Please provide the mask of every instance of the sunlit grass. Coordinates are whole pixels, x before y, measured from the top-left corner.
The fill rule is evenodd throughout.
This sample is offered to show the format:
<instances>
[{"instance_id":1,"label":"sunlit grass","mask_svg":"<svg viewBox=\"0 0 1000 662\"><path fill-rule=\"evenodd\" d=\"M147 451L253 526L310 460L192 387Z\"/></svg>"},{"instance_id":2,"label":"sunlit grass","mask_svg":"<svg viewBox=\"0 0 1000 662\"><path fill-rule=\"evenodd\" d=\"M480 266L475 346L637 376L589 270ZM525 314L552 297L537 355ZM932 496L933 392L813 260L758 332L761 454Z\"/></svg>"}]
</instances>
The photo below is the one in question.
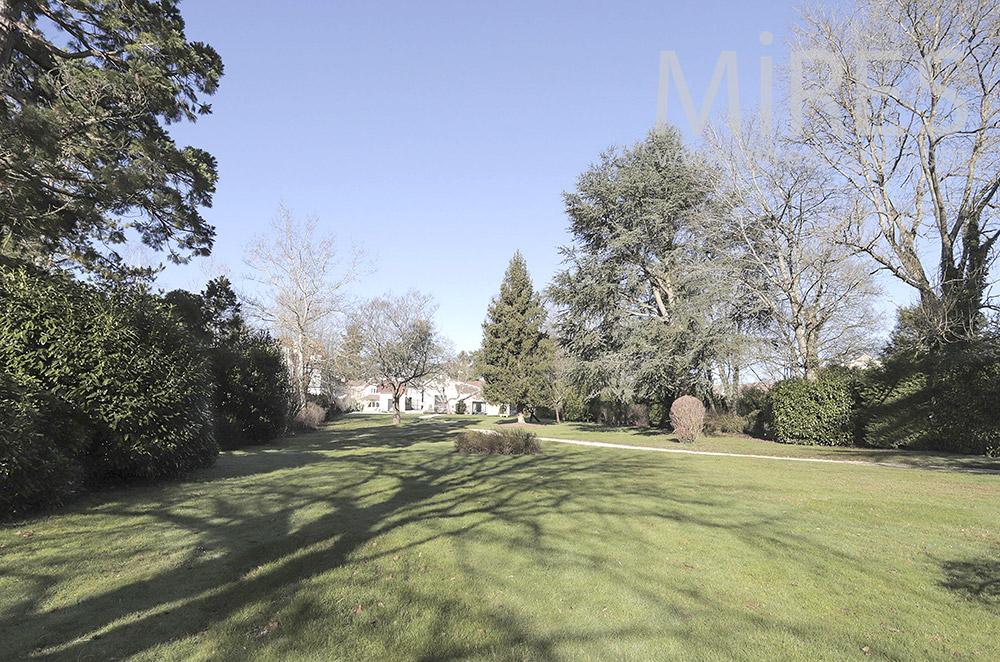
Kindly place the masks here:
<instances>
[{"instance_id":1,"label":"sunlit grass","mask_svg":"<svg viewBox=\"0 0 1000 662\"><path fill-rule=\"evenodd\" d=\"M933 659L1000 659L996 622L1000 612L1000 476L866 466L794 463L543 444L541 456L470 456L454 453L453 432L476 420L408 419L397 429L383 416L351 416L315 434L283 440L273 447L229 453L192 480L97 494L57 513L0 528L0 660L458 660L779 660Z\"/></svg>"},{"instance_id":2,"label":"sunlit grass","mask_svg":"<svg viewBox=\"0 0 1000 662\"><path fill-rule=\"evenodd\" d=\"M1000 471L1000 458L952 454L883 449L813 446L783 444L742 436L704 436L692 443L682 443L669 431L656 428L607 427L595 424L574 422L557 424L544 420L540 425L533 425L532 430L541 437L605 442L658 448L771 456L830 459L858 462L870 462L903 466L981 469ZM473 426L484 430L511 423L516 419L500 419L493 417L476 417ZM463 420L461 416L449 416L448 419Z\"/></svg>"}]
</instances>

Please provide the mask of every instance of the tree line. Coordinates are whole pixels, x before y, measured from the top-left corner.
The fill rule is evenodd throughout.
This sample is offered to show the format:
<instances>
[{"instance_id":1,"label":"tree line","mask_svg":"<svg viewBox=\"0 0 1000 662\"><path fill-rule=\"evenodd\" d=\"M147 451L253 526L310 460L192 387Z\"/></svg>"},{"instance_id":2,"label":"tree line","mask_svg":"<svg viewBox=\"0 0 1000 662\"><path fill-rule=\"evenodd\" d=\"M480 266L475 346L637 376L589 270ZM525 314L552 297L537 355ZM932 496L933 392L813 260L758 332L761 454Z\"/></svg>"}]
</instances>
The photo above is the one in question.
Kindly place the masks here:
<instances>
[{"instance_id":1,"label":"tree line","mask_svg":"<svg viewBox=\"0 0 1000 662\"><path fill-rule=\"evenodd\" d=\"M0 363L0 405L6 424L0 432L0 479L5 511L60 500L89 485L177 475L211 462L221 445L257 443L281 434L296 417L319 406L311 384L364 378L391 388L396 408L406 388L443 371L484 379L488 399L514 405L520 419L543 407L562 417L645 423L666 421L671 401L687 393L746 419L747 429L782 440L984 451L997 446L997 328L990 288L997 239L1000 174L1000 41L989 2L862 0L848 17L826 6L807 10L792 33L796 52L827 54L798 61L788 108L735 125L716 125L696 151L685 145L675 127L657 127L634 145L604 151L563 197L572 241L562 248L563 268L543 291L534 291L523 257L515 255L485 319L482 349L453 357L434 322L434 302L419 292L354 301L348 287L370 268L361 250L339 253L340 244L281 207L272 234L249 242L246 260L259 284L256 296L240 296L226 278L213 278L202 292L154 292L155 269L129 264L121 248L135 240L179 263L210 254L216 232L202 217L217 184L216 159L202 149L175 144L169 127L205 115L223 74L222 60L210 45L188 40L177 0L0 0ZM914 290L916 303L902 307L888 344L877 340L877 272ZM749 374L794 378L764 393L746 389ZM864 353L879 354L880 365L864 370L838 369ZM862 57L874 43L892 58Z\"/></svg>"}]
</instances>

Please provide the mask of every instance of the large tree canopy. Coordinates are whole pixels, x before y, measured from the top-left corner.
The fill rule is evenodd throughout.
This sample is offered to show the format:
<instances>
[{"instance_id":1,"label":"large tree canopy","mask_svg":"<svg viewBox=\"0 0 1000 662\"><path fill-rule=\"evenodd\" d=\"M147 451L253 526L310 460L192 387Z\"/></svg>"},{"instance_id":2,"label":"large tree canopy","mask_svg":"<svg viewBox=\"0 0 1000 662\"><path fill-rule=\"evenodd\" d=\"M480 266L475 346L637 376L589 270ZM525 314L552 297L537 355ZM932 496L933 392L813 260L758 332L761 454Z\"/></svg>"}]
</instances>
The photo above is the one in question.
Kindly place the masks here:
<instances>
[{"instance_id":1,"label":"large tree canopy","mask_svg":"<svg viewBox=\"0 0 1000 662\"><path fill-rule=\"evenodd\" d=\"M210 205L217 177L215 158L201 149L177 146L166 129L169 124L211 112L200 97L214 93L223 70L221 59L209 45L187 41L177 0L0 0L0 199L0 245L5 253L39 253L65 257L85 266L118 262L112 246L126 242L129 228L154 249L168 251L173 262L210 252L215 231L201 216L198 208Z\"/></svg>"},{"instance_id":2,"label":"large tree canopy","mask_svg":"<svg viewBox=\"0 0 1000 662\"><path fill-rule=\"evenodd\" d=\"M857 195L860 220L845 239L920 294L922 323L939 344L976 336L982 330L990 272L1000 234L1000 75L998 7L994 0L959 2L943 0L856 0L845 9L816 5L805 9L797 29L790 90L793 117L799 129L797 138L816 152Z\"/></svg>"},{"instance_id":3,"label":"large tree canopy","mask_svg":"<svg viewBox=\"0 0 1000 662\"><path fill-rule=\"evenodd\" d=\"M664 403L685 392L705 387L715 340L708 323L711 281L700 266L703 257L696 234L697 219L709 202L710 180L692 160L673 128L654 131L631 148L606 151L597 163L579 177L576 192L563 194L575 243L563 249L568 267L556 276L550 294L559 309L558 330L563 343L578 360L579 377L588 385L589 395L620 403Z\"/></svg>"}]
</instances>

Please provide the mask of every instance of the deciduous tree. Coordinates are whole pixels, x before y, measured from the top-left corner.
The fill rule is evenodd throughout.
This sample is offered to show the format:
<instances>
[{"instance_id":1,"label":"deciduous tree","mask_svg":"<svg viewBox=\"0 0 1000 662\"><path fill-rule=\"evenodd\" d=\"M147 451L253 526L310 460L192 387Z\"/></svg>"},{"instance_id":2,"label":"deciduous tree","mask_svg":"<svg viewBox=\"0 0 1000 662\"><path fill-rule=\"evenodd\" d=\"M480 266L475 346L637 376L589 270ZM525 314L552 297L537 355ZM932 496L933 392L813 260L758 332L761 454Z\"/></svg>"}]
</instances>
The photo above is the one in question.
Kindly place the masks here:
<instances>
[{"instance_id":1,"label":"deciduous tree","mask_svg":"<svg viewBox=\"0 0 1000 662\"><path fill-rule=\"evenodd\" d=\"M741 291L739 319L759 319L767 322L761 329L778 355L766 357L797 376L814 380L822 363L848 361L867 351L871 353L880 318L873 305L878 293L868 264L840 241L852 213L851 199L825 164L788 141L778 128L765 127L758 121L750 121L734 130L715 129L710 135L711 150L721 175L717 198L727 200L724 211L712 228L720 276L731 282L733 291Z\"/></svg>"},{"instance_id":2,"label":"deciduous tree","mask_svg":"<svg viewBox=\"0 0 1000 662\"><path fill-rule=\"evenodd\" d=\"M861 212L846 238L886 270L918 291L925 325L941 344L977 335L982 326L988 276L1000 230L997 193L1000 188L1000 10L993 0L858 0L843 9L817 5L804 10L793 44L799 54L792 63L790 80L793 118L798 126L797 138L812 150L857 193Z\"/></svg>"},{"instance_id":3,"label":"deciduous tree","mask_svg":"<svg viewBox=\"0 0 1000 662\"><path fill-rule=\"evenodd\" d=\"M440 339L433 320L436 306L430 296L412 290L401 296L387 295L369 300L361 306L357 317L363 339L361 356L364 373L368 379L390 389L393 401L393 424L400 424L400 401L408 387L418 385L430 378L440 374L444 358Z\"/></svg>"},{"instance_id":4,"label":"deciduous tree","mask_svg":"<svg viewBox=\"0 0 1000 662\"><path fill-rule=\"evenodd\" d=\"M298 221L287 207L281 205L273 222L271 234L254 237L246 246L245 263L255 271L251 278L262 286L260 294L248 296L247 301L256 317L266 324L287 347L295 392L299 406L304 405L310 381L314 372L326 358L325 340L331 335L333 324L349 312L352 303L346 287L366 272L367 264L360 248L352 246L347 254L339 253L339 245L334 234L319 234L317 217L308 217L304 223Z\"/></svg>"}]
</instances>

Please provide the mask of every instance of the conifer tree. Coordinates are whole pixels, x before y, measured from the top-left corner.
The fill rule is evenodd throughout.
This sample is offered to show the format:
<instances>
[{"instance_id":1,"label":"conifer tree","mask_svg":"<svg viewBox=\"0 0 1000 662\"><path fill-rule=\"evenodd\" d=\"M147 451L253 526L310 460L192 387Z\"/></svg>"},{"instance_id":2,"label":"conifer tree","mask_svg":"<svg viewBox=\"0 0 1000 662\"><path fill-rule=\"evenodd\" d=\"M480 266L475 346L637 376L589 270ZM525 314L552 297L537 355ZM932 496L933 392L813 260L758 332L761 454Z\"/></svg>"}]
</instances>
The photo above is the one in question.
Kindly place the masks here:
<instances>
[{"instance_id":1,"label":"conifer tree","mask_svg":"<svg viewBox=\"0 0 1000 662\"><path fill-rule=\"evenodd\" d=\"M518 250L513 257L503 279L499 295L491 301L483 327L483 346L477 356L479 369L485 382L484 393L487 400L495 404L512 404L516 407L519 425L524 423L524 410L545 401L546 379L551 361L551 347L541 329L546 315L538 294L534 291L524 258Z\"/></svg>"}]
</instances>

